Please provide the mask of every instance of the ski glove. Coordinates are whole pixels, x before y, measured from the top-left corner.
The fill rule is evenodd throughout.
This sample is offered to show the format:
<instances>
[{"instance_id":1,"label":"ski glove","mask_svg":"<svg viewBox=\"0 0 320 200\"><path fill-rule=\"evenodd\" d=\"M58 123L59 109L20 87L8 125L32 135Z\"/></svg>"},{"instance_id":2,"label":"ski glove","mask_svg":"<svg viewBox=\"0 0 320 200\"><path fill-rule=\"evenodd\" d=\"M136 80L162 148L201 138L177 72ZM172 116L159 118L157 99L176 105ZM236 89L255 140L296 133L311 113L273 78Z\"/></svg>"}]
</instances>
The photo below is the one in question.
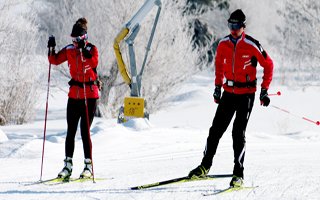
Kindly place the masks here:
<instances>
[{"instance_id":1,"label":"ski glove","mask_svg":"<svg viewBox=\"0 0 320 200\"><path fill-rule=\"evenodd\" d=\"M83 56L86 58L92 58L92 56L90 52L90 51L85 48L83 48L82 51Z\"/></svg>"},{"instance_id":2,"label":"ski glove","mask_svg":"<svg viewBox=\"0 0 320 200\"><path fill-rule=\"evenodd\" d=\"M216 85L215 90L213 94L214 99L215 103L219 104L220 103L221 93L221 86L217 86Z\"/></svg>"},{"instance_id":3,"label":"ski glove","mask_svg":"<svg viewBox=\"0 0 320 200\"><path fill-rule=\"evenodd\" d=\"M270 103L270 99L268 95L267 89L263 88L261 89L260 98L260 104L267 107Z\"/></svg>"},{"instance_id":4,"label":"ski glove","mask_svg":"<svg viewBox=\"0 0 320 200\"><path fill-rule=\"evenodd\" d=\"M55 48L56 44L55 38L52 34L49 38L47 47L50 48Z\"/></svg>"},{"instance_id":5,"label":"ski glove","mask_svg":"<svg viewBox=\"0 0 320 200\"><path fill-rule=\"evenodd\" d=\"M257 59L254 55L251 59L251 64L253 67L257 67Z\"/></svg>"},{"instance_id":6,"label":"ski glove","mask_svg":"<svg viewBox=\"0 0 320 200\"><path fill-rule=\"evenodd\" d=\"M81 39L80 40L79 39L77 43L79 50L80 48L83 49L85 48L85 40Z\"/></svg>"}]
</instances>

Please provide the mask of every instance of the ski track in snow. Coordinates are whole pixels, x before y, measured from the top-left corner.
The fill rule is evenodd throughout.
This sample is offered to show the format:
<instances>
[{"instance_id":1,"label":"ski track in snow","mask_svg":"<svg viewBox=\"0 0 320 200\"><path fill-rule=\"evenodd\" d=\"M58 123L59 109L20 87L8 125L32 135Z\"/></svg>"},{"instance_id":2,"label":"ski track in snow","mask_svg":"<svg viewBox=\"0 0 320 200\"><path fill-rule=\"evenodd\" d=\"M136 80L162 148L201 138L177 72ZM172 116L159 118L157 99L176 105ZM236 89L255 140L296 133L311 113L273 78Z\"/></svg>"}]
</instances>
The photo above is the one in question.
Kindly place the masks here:
<instances>
[{"instance_id":1,"label":"ski track in snow","mask_svg":"<svg viewBox=\"0 0 320 200\"><path fill-rule=\"evenodd\" d=\"M93 145L93 157L95 174L96 178L107 178L94 183L90 182L78 183L68 183L56 185L30 184L39 180L42 148L43 122L43 109L39 111L34 123L17 126L5 126L0 128L9 139L0 143L0 159L2 174L0 178L0 199L68 199L72 198L77 200L88 199L150 200L175 199L267 199L320 199L320 158L319 154L320 140L320 127L274 109L261 107L257 99L246 133L247 147L245 162L245 186L260 186L252 190L247 190L206 197L201 194L210 192L228 187L230 178L174 184L137 191L131 191L130 187L186 176L190 170L200 164L208 132L216 107L212 100L213 84L213 75L209 73L196 75L169 99L167 106L157 113L150 115L150 122L141 119L133 120L129 123L123 125L117 124L115 119L107 120L96 118L93 123L91 130ZM55 96L54 102L49 100L49 106L48 124L42 180L54 178L63 166L64 150L64 140L66 132L66 123L64 117L65 110L66 94L59 92L54 92ZM319 108L313 107L320 97L319 88L310 88L305 91L295 90L291 91L283 87L271 86L282 91L283 97L271 97L271 103L305 113L309 116L316 119L320 112ZM231 124L221 140L209 174L221 174L232 173L233 163ZM75 147L73 177L77 177L81 173L83 166L83 155L81 138L77 132ZM302 105L299 101L311 101ZM291 98L295 96L303 99Z\"/></svg>"}]
</instances>

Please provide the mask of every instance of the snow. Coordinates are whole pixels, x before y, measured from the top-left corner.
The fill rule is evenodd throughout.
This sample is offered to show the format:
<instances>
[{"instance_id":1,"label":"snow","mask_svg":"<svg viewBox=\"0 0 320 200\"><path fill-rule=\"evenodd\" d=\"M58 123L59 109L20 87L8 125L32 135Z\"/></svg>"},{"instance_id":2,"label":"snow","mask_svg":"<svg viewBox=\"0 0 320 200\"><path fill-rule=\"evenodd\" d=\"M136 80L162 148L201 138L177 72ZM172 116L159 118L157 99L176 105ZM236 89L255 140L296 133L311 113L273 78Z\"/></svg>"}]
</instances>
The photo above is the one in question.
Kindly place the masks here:
<instances>
[{"instance_id":1,"label":"snow","mask_svg":"<svg viewBox=\"0 0 320 200\"><path fill-rule=\"evenodd\" d=\"M8 140L8 139L5 133L0 129L0 142L4 142Z\"/></svg>"},{"instance_id":2,"label":"snow","mask_svg":"<svg viewBox=\"0 0 320 200\"><path fill-rule=\"evenodd\" d=\"M320 109L317 105L320 97L320 88L312 87L303 89L297 88L288 88L272 85L268 93L275 93L281 90L282 96L271 96L271 104L287 110L292 114L285 113L271 106L266 108L259 105L258 92L253 112L250 119L246 135L247 141L247 149L245 161L245 186L260 186L253 190L246 190L204 198L201 193L211 192L216 189L222 189L228 186L230 178L175 184L132 192L129 187L185 176L200 163L209 129L217 106L213 101L212 94L214 88L212 71L195 75L186 82L183 87L173 93L168 100L167 106L157 113L150 115L150 121L143 119L131 120L124 124L117 124L115 119L107 119L95 118L91 130L93 145L93 155L94 169L96 178L106 178L97 182L71 183L57 185L29 184L39 180L43 140L44 112L46 91L43 96L39 105L36 119L33 123L22 125L13 125L1 127L0 136L0 159L2 172L0 182L0 199L110 199L141 199L145 200L156 199L288 199L319 199L320 193L320 158L319 154L320 140L320 127L299 117L307 117L313 120L319 120ZM63 167L64 151L64 140L66 132L65 110L67 95L52 87L49 102L49 110L44 155L43 180L54 178ZM232 173L233 165L233 155L231 133L232 123L221 140L209 174L221 174ZM81 138L78 133L75 147L73 177L78 177L83 168L83 155Z\"/></svg>"}]
</instances>

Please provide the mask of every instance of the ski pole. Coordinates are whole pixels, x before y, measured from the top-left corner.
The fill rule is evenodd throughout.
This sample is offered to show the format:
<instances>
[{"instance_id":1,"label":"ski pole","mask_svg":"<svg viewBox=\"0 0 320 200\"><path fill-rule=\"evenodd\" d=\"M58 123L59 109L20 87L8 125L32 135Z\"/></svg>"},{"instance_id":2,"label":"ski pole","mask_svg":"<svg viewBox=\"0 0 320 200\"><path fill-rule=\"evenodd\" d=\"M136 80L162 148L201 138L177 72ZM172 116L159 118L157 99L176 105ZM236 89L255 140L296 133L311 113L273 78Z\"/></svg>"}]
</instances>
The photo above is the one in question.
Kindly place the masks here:
<instances>
[{"instance_id":1,"label":"ski pole","mask_svg":"<svg viewBox=\"0 0 320 200\"><path fill-rule=\"evenodd\" d=\"M298 114L294 114L287 110L274 105L271 105L272 107L288 114L302 119L311 123L315 124L319 126L320 125L320 121L318 121L312 120L306 117L297 115Z\"/></svg>"},{"instance_id":2,"label":"ski pole","mask_svg":"<svg viewBox=\"0 0 320 200\"><path fill-rule=\"evenodd\" d=\"M279 91L276 93L268 94L268 96L281 96L281 92Z\"/></svg>"},{"instance_id":3,"label":"ski pole","mask_svg":"<svg viewBox=\"0 0 320 200\"><path fill-rule=\"evenodd\" d=\"M90 125L89 118L88 103L86 93L86 89L85 78L86 70L84 66L84 61L83 57L82 48L80 48L80 52L81 60L83 71L83 85L84 91L85 109L86 115L87 129L88 137L90 148L90 156L92 168L92 173L93 183L95 183L93 162L92 153L92 143L90 133Z\"/></svg>"},{"instance_id":4,"label":"ski pole","mask_svg":"<svg viewBox=\"0 0 320 200\"><path fill-rule=\"evenodd\" d=\"M42 155L41 166L40 181L42 181L43 166L44 156L45 143L46 137L46 131L47 121L48 107L49 93L50 85L51 69L51 63L49 63L48 81L47 88L46 106L45 113L44 131L43 136L43 140ZM52 51L51 49L50 52Z\"/></svg>"}]
</instances>

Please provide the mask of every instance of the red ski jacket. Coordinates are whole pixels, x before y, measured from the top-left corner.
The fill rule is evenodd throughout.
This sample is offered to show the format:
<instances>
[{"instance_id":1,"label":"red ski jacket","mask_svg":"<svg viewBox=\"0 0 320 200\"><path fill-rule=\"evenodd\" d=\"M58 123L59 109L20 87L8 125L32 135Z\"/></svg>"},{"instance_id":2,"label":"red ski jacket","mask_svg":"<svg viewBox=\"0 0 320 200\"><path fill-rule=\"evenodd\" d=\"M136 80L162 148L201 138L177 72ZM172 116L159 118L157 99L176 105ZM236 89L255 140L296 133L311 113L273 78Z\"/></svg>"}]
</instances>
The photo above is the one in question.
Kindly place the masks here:
<instances>
[{"instance_id":1,"label":"red ski jacket","mask_svg":"<svg viewBox=\"0 0 320 200\"><path fill-rule=\"evenodd\" d=\"M85 89L86 87L86 97L95 99L99 98L99 91L98 86L94 83L97 79L96 68L98 64L98 51L96 47L90 43L88 43L85 48L89 51L92 56L91 58L85 58L83 55L83 63L81 57L80 50L76 48L73 44L68 45L58 52L48 56L49 61L51 64L58 65L68 60L69 69L72 80L68 83L72 82L77 84L71 84L69 90L68 97L75 99L84 99L84 91L83 82L86 82Z\"/></svg>"},{"instance_id":2,"label":"red ski jacket","mask_svg":"<svg viewBox=\"0 0 320 200\"><path fill-rule=\"evenodd\" d=\"M263 80L261 86L263 88L268 89L272 79L273 73L273 61L262 47L258 41L243 32L242 36L237 40L235 45L231 40L231 35L226 36L225 38L221 39L219 43L216 51L215 64L215 76L216 74L215 83L216 86L223 86L224 90L231 93L238 94L243 94L254 93L256 90L256 84L257 62L264 68L263 75ZM225 82L223 82L225 78Z\"/></svg>"}]
</instances>

